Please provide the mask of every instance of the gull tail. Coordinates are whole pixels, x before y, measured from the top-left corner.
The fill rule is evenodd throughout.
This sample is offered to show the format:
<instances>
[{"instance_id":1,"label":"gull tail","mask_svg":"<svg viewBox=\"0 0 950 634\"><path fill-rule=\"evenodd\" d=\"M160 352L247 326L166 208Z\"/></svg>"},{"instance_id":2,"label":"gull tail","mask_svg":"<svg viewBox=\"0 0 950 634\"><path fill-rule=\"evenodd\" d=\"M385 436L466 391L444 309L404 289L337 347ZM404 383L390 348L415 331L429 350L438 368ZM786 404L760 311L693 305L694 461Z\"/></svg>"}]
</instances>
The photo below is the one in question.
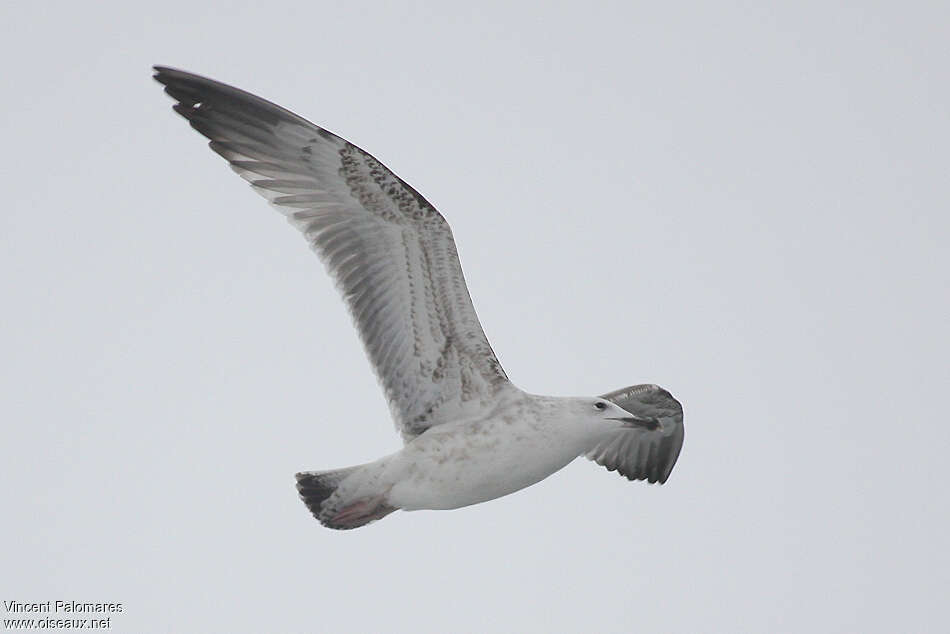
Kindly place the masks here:
<instances>
[{"instance_id":1,"label":"gull tail","mask_svg":"<svg viewBox=\"0 0 950 634\"><path fill-rule=\"evenodd\" d=\"M320 523L329 528L344 530L359 527L386 516L397 509L387 504L386 495L387 491L373 491L370 465L363 465L334 470L296 473L297 489L300 497L313 515Z\"/></svg>"}]
</instances>

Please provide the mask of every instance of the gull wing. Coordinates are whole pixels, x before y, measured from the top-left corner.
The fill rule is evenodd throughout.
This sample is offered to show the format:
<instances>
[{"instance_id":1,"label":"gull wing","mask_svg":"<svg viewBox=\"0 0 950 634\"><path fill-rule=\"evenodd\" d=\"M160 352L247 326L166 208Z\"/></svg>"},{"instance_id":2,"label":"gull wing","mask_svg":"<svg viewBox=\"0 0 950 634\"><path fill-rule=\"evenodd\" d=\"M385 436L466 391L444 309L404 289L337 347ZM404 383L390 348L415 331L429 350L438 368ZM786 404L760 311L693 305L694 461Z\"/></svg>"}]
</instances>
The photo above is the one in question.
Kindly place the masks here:
<instances>
[{"instance_id":1,"label":"gull wing","mask_svg":"<svg viewBox=\"0 0 950 634\"><path fill-rule=\"evenodd\" d=\"M222 83L179 70L155 66L155 78L178 103L173 108L210 141L210 148L228 161L232 168L289 219L304 235L338 285L390 405L397 427L406 442L430 427L476 414L496 399L500 391L513 390L482 329L469 296L449 224L429 202L375 158L349 142L268 101Z\"/></svg>"},{"instance_id":2,"label":"gull wing","mask_svg":"<svg viewBox=\"0 0 950 634\"><path fill-rule=\"evenodd\" d=\"M616 471L630 480L647 480L651 483L665 483L675 464L683 444L685 434L682 405L667 391L655 385L636 385L611 392L601 396L631 413L656 422L655 428L646 427L620 430L601 442L585 456L612 471Z\"/></svg>"}]
</instances>

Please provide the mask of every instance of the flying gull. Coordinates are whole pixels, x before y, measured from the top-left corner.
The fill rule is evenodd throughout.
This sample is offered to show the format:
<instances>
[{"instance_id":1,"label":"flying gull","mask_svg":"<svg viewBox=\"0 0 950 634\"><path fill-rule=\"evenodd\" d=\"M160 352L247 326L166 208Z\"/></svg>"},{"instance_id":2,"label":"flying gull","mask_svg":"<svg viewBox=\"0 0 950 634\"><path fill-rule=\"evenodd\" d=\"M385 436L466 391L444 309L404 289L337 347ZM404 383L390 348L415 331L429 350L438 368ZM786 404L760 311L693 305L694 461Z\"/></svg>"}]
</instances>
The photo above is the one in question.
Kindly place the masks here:
<instances>
[{"instance_id":1,"label":"flying gull","mask_svg":"<svg viewBox=\"0 0 950 634\"><path fill-rule=\"evenodd\" d=\"M155 78L177 102L174 107L232 167L302 232L338 285L379 380L404 443L403 449L370 463L334 470L297 473L297 492L314 516L325 526L336 529L357 528L398 510L453 509L495 499L537 483L582 455L632 480L667 481L685 439L681 404L657 385L636 385L595 397L556 397L528 394L510 383L482 329L466 287L451 230L442 215L414 189L369 154L340 137L264 99L210 79L167 67L155 67Z\"/></svg>"}]
</instances>

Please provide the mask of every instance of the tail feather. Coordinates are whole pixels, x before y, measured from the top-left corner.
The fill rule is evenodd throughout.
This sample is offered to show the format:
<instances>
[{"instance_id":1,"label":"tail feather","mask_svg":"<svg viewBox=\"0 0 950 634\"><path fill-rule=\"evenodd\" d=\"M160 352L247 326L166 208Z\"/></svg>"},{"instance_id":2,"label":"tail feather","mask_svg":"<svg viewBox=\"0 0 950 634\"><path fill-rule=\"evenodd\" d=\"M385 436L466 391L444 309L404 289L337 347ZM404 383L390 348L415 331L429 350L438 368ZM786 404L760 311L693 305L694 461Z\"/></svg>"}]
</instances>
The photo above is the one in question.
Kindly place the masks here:
<instances>
[{"instance_id":1,"label":"tail feather","mask_svg":"<svg viewBox=\"0 0 950 634\"><path fill-rule=\"evenodd\" d=\"M304 472L296 474L297 483L296 487L300 497L316 519L320 520L320 514L323 503L332 495L343 480L358 468L356 466L343 469L313 472Z\"/></svg>"},{"instance_id":2,"label":"tail feather","mask_svg":"<svg viewBox=\"0 0 950 634\"><path fill-rule=\"evenodd\" d=\"M363 488L349 485L340 490L340 486L350 475L364 467L355 466L337 470L296 473L298 493L309 510L320 523L327 527L337 529L349 529L359 527L381 518L396 510L387 504L383 494L361 495L357 492Z\"/></svg>"}]
</instances>

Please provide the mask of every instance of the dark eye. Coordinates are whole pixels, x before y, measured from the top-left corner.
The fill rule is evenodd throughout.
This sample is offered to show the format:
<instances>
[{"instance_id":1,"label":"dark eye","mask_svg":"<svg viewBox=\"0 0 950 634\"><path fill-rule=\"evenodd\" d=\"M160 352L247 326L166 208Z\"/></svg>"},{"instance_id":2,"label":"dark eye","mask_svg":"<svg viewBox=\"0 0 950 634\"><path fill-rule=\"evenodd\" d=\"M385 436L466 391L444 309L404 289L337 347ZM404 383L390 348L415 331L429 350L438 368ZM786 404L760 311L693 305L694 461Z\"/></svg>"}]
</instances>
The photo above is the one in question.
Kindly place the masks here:
<instances>
[{"instance_id":1,"label":"dark eye","mask_svg":"<svg viewBox=\"0 0 950 634\"><path fill-rule=\"evenodd\" d=\"M602 411L606 409L606 403L605 403L601 401L597 401L599 402L595 402L594 407L598 410Z\"/></svg>"}]
</instances>

